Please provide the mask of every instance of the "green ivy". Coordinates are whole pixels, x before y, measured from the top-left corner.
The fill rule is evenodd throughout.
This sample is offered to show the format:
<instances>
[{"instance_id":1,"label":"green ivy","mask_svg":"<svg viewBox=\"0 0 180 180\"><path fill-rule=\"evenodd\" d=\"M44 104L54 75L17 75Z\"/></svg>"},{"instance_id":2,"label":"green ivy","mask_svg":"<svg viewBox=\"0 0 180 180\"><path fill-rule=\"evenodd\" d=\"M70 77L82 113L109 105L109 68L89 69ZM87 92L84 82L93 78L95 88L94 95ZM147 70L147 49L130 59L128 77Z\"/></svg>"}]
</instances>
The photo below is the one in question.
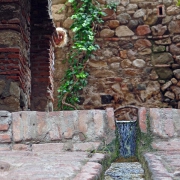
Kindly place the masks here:
<instances>
[{"instance_id":1,"label":"green ivy","mask_svg":"<svg viewBox=\"0 0 180 180\"><path fill-rule=\"evenodd\" d=\"M71 27L72 30L75 34L73 40L73 44L71 49L66 60L68 62L69 66L68 70L66 71L63 79L61 85L58 90L59 95L58 98L58 106L60 110L69 110L78 109L79 97L79 91L83 89L87 85L87 81L88 73L85 71L86 65L93 51L97 50L99 47L95 42L94 38L95 34L93 28L95 24L99 24L103 22L102 17L106 15L102 10L101 6L97 1L93 0L68 0L68 2L72 4L73 10L73 14L70 18L74 21ZM113 4L111 7L114 8Z\"/></svg>"},{"instance_id":2,"label":"green ivy","mask_svg":"<svg viewBox=\"0 0 180 180\"><path fill-rule=\"evenodd\" d=\"M180 0L177 0L177 4L175 5L180 6Z\"/></svg>"}]
</instances>

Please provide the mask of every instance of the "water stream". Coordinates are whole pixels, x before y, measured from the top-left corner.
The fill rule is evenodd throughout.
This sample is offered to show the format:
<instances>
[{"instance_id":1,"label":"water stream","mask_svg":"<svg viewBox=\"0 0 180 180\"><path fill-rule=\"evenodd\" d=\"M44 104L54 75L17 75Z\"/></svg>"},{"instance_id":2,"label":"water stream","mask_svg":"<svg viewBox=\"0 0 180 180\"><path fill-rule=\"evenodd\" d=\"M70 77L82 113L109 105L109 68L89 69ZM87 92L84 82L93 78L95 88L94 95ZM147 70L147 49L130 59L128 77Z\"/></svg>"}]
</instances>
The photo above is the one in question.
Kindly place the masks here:
<instances>
[{"instance_id":1,"label":"water stream","mask_svg":"<svg viewBox=\"0 0 180 180\"><path fill-rule=\"evenodd\" d=\"M105 173L105 180L144 180L144 171L141 165L138 161L136 157L136 139L137 121L116 121L116 126L118 134L119 146L119 158L115 161L117 162L112 163L110 167Z\"/></svg>"},{"instance_id":2,"label":"water stream","mask_svg":"<svg viewBox=\"0 0 180 180\"><path fill-rule=\"evenodd\" d=\"M119 138L118 136L120 146L119 149L119 153L120 157L122 157L126 158L135 156L136 150L136 128L137 122L135 121L116 121L116 123L118 134Z\"/></svg>"}]
</instances>

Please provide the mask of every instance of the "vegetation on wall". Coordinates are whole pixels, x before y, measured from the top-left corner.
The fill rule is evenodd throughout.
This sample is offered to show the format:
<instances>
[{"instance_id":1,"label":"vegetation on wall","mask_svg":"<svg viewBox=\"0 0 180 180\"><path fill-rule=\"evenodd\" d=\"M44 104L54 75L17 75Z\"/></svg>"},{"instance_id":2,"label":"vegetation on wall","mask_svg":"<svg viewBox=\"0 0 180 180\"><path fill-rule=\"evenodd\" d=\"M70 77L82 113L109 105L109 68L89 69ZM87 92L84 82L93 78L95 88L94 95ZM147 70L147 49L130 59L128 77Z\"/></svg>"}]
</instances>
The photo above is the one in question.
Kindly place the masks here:
<instances>
[{"instance_id":1,"label":"vegetation on wall","mask_svg":"<svg viewBox=\"0 0 180 180\"><path fill-rule=\"evenodd\" d=\"M67 2L71 3L73 8L74 14L70 17L74 21L71 27L72 30L75 34L73 40L73 44L71 49L66 60L68 62L69 66L62 81L61 85L58 90L59 95L58 98L58 105L59 109L64 110L69 110L78 109L79 97L78 93L87 85L87 80L88 74L85 70L88 61L93 51L97 50L99 47L95 42L94 38L95 34L94 30L95 24L103 23L102 16L106 15L102 10L98 2L94 0L68 0ZM108 8L114 8L115 6L108 5Z\"/></svg>"},{"instance_id":2,"label":"vegetation on wall","mask_svg":"<svg viewBox=\"0 0 180 180\"><path fill-rule=\"evenodd\" d=\"M177 0L177 6L180 6L180 0Z\"/></svg>"}]
</instances>

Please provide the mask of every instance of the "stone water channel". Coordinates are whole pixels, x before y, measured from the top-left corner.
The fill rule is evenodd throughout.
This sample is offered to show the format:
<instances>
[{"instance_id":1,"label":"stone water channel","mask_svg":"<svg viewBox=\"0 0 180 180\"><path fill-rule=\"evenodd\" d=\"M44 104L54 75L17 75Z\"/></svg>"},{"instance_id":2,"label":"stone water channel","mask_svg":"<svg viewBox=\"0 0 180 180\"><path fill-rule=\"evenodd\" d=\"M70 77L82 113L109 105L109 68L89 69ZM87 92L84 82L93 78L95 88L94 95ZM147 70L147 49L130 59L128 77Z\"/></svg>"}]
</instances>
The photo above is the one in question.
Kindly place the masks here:
<instances>
[{"instance_id":1,"label":"stone water channel","mask_svg":"<svg viewBox=\"0 0 180 180\"><path fill-rule=\"evenodd\" d=\"M121 121L116 120L116 126L119 144L119 157L115 162L111 164L110 168L105 172L105 180L144 180L144 171L141 164L139 163L137 158L136 157L136 147L137 127L137 118L133 118L135 119L134 121L131 113L131 118L129 115L130 120L119 120ZM122 109L129 108L130 107L124 107L117 109L121 111ZM131 107L135 109L137 108L135 107ZM138 112L138 108L136 112L137 114Z\"/></svg>"}]
</instances>

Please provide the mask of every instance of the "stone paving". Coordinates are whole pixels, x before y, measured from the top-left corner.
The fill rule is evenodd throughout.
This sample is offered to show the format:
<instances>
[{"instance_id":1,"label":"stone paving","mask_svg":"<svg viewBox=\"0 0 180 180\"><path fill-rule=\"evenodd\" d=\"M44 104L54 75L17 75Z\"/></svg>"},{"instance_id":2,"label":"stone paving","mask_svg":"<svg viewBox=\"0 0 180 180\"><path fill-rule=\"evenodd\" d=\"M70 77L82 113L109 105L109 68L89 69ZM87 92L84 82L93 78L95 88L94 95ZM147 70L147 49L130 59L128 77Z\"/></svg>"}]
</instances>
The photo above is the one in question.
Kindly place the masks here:
<instances>
[{"instance_id":1,"label":"stone paving","mask_svg":"<svg viewBox=\"0 0 180 180\"><path fill-rule=\"evenodd\" d=\"M0 151L0 180L77 180L94 179L92 180L99 179L102 175L103 169L102 164L105 159L105 155L100 153L96 153L91 155L89 152L73 152L63 151L62 149L58 148L58 144L46 144L42 145L37 145L32 148L32 151Z\"/></svg>"},{"instance_id":2,"label":"stone paving","mask_svg":"<svg viewBox=\"0 0 180 180\"><path fill-rule=\"evenodd\" d=\"M46 112L27 111L10 113L6 111L0 111L0 180L89 180L99 180L103 174L105 161L107 158L105 154L98 153L97 149L104 147L104 142L107 145L112 144L115 139L115 131L114 110L110 108L106 110L72 111Z\"/></svg>"}]
</instances>

